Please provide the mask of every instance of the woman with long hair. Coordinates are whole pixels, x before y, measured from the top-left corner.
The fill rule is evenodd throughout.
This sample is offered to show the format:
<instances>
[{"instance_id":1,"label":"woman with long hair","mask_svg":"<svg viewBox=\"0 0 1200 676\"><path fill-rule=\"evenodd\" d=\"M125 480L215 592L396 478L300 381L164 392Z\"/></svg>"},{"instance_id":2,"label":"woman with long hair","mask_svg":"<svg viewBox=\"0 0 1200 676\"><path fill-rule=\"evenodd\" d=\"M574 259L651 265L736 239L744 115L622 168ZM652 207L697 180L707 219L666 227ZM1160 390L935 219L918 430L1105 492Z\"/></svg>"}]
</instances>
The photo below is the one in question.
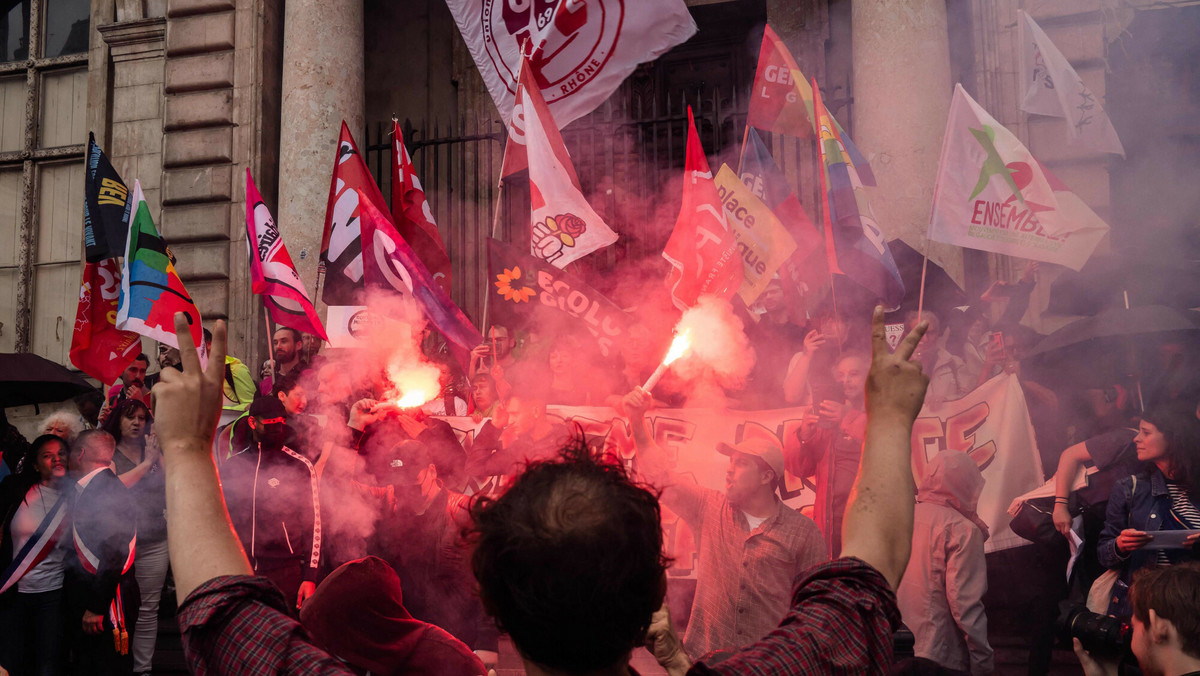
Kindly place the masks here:
<instances>
[{"instance_id":1,"label":"woman with long hair","mask_svg":"<svg viewBox=\"0 0 1200 676\"><path fill-rule=\"evenodd\" d=\"M130 490L137 507L137 546L134 571L141 598L137 620L130 644L135 674L150 673L156 643L159 605L169 563L167 547L165 477L161 464L161 451L152 430L153 417L146 405L136 399L126 399L117 404L103 426L118 442L113 459L117 475Z\"/></svg>"},{"instance_id":2,"label":"woman with long hair","mask_svg":"<svg viewBox=\"0 0 1200 676\"><path fill-rule=\"evenodd\" d=\"M1111 569L1120 569L1122 582L1128 583L1133 572L1148 565L1168 565L1200 558L1199 535L1187 536L1180 546L1164 548L1150 547L1156 536L1165 540L1167 531L1200 529L1200 422L1191 406L1167 405L1151 410L1141 421L1135 440L1137 459L1147 464L1147 469L1116 482L1108 503L1105 524L1099 540L1098 555L1101 563Z\"/></svg>"},{"instance_id":3,"label":"woman with long hair","mask_svg":"<svg viewBox=\"0 0 1200 676\"><path fill-rule=\"evenodd\" d=\"M17 466L17 471L0 482L0 503L4 516L0 537L0 564L5 572L2 585L6 590L0 597L0 664L11 673L50 675L61 673L63 646L63 615L64 551L60 539L69 522L68 514L72 492L65 478L69 447L65 440L55 435L42 435L33 442Z\"/></svg>"}]
</instances>

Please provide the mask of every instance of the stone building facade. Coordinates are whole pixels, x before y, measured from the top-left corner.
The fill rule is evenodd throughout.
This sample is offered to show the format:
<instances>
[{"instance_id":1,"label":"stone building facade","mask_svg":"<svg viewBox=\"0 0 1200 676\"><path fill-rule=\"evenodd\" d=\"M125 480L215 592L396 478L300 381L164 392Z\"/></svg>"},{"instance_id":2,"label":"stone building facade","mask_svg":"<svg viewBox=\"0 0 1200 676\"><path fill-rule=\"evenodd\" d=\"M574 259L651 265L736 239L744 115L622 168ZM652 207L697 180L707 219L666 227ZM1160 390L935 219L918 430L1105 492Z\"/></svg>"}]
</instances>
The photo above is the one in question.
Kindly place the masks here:
<instances>
[{"instance_id":1,"label":"stone building facade","mask_svg":"<svg viewBox=\"0 0 1200 676\"><path fill-rule=\"evenodd\" d=\"M127 182L139 179L157 223L179 259L178 269L206 320L229 319L232 353L254 360L265 350L261 305L248 292L243 193L246 168L273 209L290 250L311 292L338 130L343 119L357 133L396 117L416 125L425 140L453 129L458 137L482 136L499 146L496 111L442 0L9 0L0 36L0 306L0 351L33 351L66 364L81 262L83 155L89 129ZM670 87L721 86L733 120L752 79L758 47L753 27L769 21L809 76L816 76L838 116L870 158L879 183L871 198L886 234L922 249L942 133L954 81L958 81L1113 226L1114 242L1137 224L1138 173L1153 164L1133 151L1140 139L1125 136L1135 166L1067 147L1060 119L1031 117L1018 109L1022 91L1016 24L1018 8L1034 16L1102 101L1114 81L1129 91L1148 59L1168 64L1161 89L1185 82L1189 44L1153 46L1130 26L1196 22L1194 3L1091 0L688 0L702 29L691 43L635 75L624 96L670 97ZM427 183L455 264L455 299L478 320L483 238L492 226L492 191L501 152L465 151L453 176ZM930 256L974 292L993 279L1018 273L1022 262L934 245ZM1173 119L1193 146L1197 133L1180 120L1195 118L1200 99L1194 87L1146 115ZM802 195L810 194L811 153L784 144L780 161ZM615 173L601 162L581 173L581 180L605 194L621 189ZM1107 97L1118 131L1140 128L1135 109ZM1112 68L1117 49L1131 64L1125 76ZM447 172L417 155L420 170ZM1128 54L1159 52L1139 61ZM360 148L377 141L359 137ZM446 211L453 202L462 218Z\"/></svg>"}]
</instances>

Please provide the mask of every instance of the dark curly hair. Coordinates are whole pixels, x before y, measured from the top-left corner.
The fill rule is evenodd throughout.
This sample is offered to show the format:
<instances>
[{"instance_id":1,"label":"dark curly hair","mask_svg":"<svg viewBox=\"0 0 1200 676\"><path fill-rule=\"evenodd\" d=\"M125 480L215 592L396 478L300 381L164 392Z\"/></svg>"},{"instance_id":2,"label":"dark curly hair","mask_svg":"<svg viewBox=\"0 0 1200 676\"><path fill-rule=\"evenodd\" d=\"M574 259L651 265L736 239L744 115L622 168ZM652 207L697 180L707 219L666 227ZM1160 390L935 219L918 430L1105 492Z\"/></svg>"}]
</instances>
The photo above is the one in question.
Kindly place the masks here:
<instances>
[{"instance_id":1,"label":"dark curly hair","mask_svg":"<svg viewBox=\"0 0 1200 676\"><path fill-rule=\"evenodd\" d=\"M652 615L663 603L669 558L664 555L660 508L657 493L631 480L621 465L595 456L579 431L555 459L532 463L499 499L480 498L470 507L474 525L466 534L474 546L472 565L483 603L502 631L509 633L522 656L548 669L584 674L615 665L643 642Z\"/></svg>"},{"instance_id":2,"label":"dark curly hair","mask_svg":"<svg viewBox=\"0 0 1200 676\"><path fill-rule=\"evenodd\" d=\"M112 436L118 444L122 440L121 425L121 420L132 416L139 409L145 412L147 425L143 430L143 437L148 431L149 425L153 420L153 414L142 401L135 399L125 399L118 402L111 411L101 428Z\"/></svg>"},{"instance_id":3,"label":"dark curly hair","mask_svg":"<svg viewBox=\"0 0 1200 676\"><path fill-rule=\"evenodd\" d=\"M1183 485L1194 499L1200 499L1200 422L1196 417L1195 410L1190 406L1173 402L1155 407L1144 415L1143 420L1152 424L1162 433L1167 443L1166 452L1173 479Z\"/></svg>"}]
</instances>

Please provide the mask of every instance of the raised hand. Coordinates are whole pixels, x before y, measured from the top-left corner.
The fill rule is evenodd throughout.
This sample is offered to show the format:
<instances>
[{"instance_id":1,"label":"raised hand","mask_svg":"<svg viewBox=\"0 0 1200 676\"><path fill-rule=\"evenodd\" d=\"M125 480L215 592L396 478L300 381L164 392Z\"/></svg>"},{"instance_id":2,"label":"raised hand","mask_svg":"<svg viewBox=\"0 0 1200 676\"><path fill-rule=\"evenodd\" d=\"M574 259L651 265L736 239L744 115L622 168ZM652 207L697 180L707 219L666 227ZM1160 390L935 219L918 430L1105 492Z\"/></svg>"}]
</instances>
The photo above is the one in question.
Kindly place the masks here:
<instances>
[{"instance_id":1,"label":"raised hand","mask_svg":"<svg viewBox=\"0 0 1200 676\"><path fill-rule=\"evenodd\" d=\"M872 321L872 362L866 383L866 408L869 417L896 417L909 423L915 419L922 406L929 379L923 372L921 364L911 359L928 327L928 322L923 321L901 340L894 353L887 346L883 307L876 306Z\"/></svg>"},{"instance_id":2,"label":"raised hand","mask_svg":"<svg viewBox=\"0 0 1200 676\"><path fill-rule=\"evenodd\" d=\"M164 369L155 388L155 430L166 462L170 463L173 456L188 449L200 449L209 454L221 410L226 344L226 327L224 321L218 321L213 330L213 340L207 371L201 368L198 354L193 344L186 317L183 313L175 313L176 334L179 340L182 370Z\"/></svg>"}]
</instances>

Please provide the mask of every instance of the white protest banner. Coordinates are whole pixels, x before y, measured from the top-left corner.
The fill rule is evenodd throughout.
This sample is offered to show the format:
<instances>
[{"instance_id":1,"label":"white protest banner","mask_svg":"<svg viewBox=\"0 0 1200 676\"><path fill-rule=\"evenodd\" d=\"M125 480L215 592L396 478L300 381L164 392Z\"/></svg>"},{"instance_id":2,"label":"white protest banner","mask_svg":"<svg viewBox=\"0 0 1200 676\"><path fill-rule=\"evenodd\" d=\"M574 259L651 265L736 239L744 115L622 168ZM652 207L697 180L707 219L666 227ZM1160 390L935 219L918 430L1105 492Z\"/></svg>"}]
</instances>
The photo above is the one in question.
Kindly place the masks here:
<instances>
[{"instance_id":1,"label":"white protest banner","mask_svg":"<svg viewBox=\"0 0 1200 676\"><path fill-rule=\"evenodd\" d=\"M989 381L963 399L922 411L913 430L913 475L920 477L928 460L943 449L969 452L980 464L986 483L977 511L993 532L986 545L989 552L1026 544L1007 527L1010 517L1005 510L1014 498L1041 484L1041 466L1025 402L1016 376L1002 375ZM708 409L657 409L648 413L651 434L673 463L675 472L684 480L722 492L729 459L716 451L717 442L738 443L748 438L771 437L783 446L786 468L782 493L785 503L798 510L814 503L813 489L792 473L799 459L798 431L806 408L755 411ZM548 406L550 417L581 426L591 443L618 457L627 467L637 468L637 452L626 420L610 407L571 407ZM691 533L672 512L663 507L663 524L668 554L676 558L671 577L695 577L696 546ZM446 417L469 453L484 421L477 422L468 417Z\"/></svg>"},{"instance_id":2,"label":"white protest banner","mask_svg":"<svg viewBox=\"0 0 1200 676\"><path fill-rule=\"evenodd\" d=\"M919 484L925 472L926 465L938 453L945 450L967 453L977 462L986 481L976 510L991 531L985 546L986 553L1028 544L1009 529L1010 516L1006 511L1013 499L1035 488L1043 482L1043 474L1035 437L1024 396L1017 375L1002 374L988 381L961 399L923 408L914 424L912 437L913 455L912 462L913 474Z\"/></svg>"},{"instance_id":3,"label":"white protest banner","mask_svg":"<svg viewBox=\"0 0 1200 676\"><path fill-rule=\"evenodd\" d=\"M715 447L717 442L737 443L748 438L773 437L785 448L785 464L800 451L797 433L805 408L761 411L741 411L706 409L658 409L647 413L651 433L673 463L675 470L683 480L723 492L725 488L724 479L729 463L728 457L719 454ZM591 443L602 446L629 467L637 468L636 449L626 421L614 409L607 407L568 407L548 406L549 417L580 425ZM664 506L663 511L664 540L669 555L676 559L670 575L677 578L694 577L697 560L696 545L689 529ZM813 503L814 492L788 471L785 475L782 493L786 503L796 510ZM453 427L469 453L475 436L484 424L467 417L443 418Z\"/></svg>"}]
</instances>

